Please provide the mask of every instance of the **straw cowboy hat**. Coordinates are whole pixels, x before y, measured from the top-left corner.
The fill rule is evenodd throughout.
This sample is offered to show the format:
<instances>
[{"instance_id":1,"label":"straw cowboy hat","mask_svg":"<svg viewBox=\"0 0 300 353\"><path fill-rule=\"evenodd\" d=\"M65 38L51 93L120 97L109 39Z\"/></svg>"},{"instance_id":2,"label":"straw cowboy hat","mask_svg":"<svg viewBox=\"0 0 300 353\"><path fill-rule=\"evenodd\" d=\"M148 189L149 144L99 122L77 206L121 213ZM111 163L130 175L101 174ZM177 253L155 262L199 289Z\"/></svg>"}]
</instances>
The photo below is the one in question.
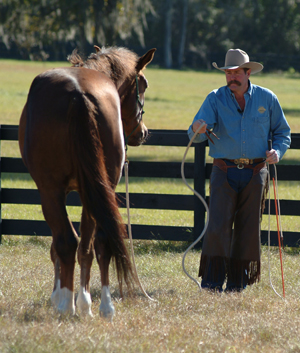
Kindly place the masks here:
<instances>
[{"instance_id":1,"label":"straw cowboy hat","mask_svg":"<svg viewBox=\"0 0 300 353\"><path fill-rule=\"evenodd\" d=\"M254 74L261 71L263 69L263 65L257 62L251 62L250 63L248 54L242 50L238 49L231 49L227 51L225 59L225 66L223 67L218 67L218 66L214 61L212 64L215 68L219 70L224 71L227 69L233 69L231 70L242 68L250 68L251 70L251 74Z\"/></svg>"}]
</instances>

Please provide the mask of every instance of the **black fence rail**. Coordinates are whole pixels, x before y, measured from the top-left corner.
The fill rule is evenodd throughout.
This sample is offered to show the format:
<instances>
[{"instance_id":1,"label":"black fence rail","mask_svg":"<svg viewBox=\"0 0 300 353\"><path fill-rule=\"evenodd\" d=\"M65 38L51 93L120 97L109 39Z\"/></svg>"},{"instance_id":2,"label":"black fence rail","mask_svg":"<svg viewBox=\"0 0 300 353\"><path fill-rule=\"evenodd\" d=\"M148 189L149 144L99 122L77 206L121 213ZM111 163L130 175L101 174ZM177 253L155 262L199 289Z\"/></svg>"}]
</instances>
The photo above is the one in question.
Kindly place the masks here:
<instances>
[{"instance_id":1,"label":"black fence rail","mask_svg":"<svg viewBox=\"0 0 300 353\"><path fill-rule=\"evenodd\" d=\"M131 193L130 198L131 208L155 210L175 210L192 211L194 215L194 227L155 225L148 225L132 224L133 239L149 239L183 241L192 241L198 237L205 225L205 209L200 200L193 195L154 194L140 193ZM158 162L130 161L129 177L162 178L181 178L181 162ZM205 182L210 176L212 165L205 162L206 144L193 144L194 154L194 163L185 163L185 178L194 180L194 187L207 201L209 197L205 195ZM45 221L8 219L0 217L0 242L2 235L35 235L50 236L52 232ZM28 189L0 188L0 208L4 204L35 205L40 204L40 197L37 189ZM150 130L152 136L145 145L185 147L189 141L185 130ZM2 179L2 173L29 173L20 158L1 157L0 166L0 179ZM300 165L277 165L277 172L278 180L300 181ZM300 200L281 200L281 215L300 216ZM0 141L16 141L18 137L18 126L12 125L1 125L0 130ZM294 247L300 245L300 230L293 232L284 232L284 245ZM75 191L67 196L67 206L81 206L80 197ZM300 134L292 134L292 149L300 149ZM271 232L271 245L278 245L276 230ZM262 230L262 243L267 244L268 231ZM274 200L271 204L271 215L275 214ZM74 222L75 229L79 229L79 222ZM125 194L119 193L120 199L125 199ZM265 212L269 212L267 202ZM124 208L125 204L119 206Z\"/></svg>"}]
</instances>

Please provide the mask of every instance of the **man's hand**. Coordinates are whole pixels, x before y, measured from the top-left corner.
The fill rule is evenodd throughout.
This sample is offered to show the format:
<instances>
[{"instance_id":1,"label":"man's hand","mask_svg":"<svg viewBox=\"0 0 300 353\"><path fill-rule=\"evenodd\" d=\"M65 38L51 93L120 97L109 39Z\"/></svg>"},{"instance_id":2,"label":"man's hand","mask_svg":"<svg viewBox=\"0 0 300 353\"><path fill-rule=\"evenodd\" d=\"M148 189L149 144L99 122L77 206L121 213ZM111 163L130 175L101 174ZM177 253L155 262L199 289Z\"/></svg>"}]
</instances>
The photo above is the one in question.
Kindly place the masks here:
<instances>
[{"instance_id":1,"label":"man's hand","mask_svg":"<svg viewBox=\"0 0 300 353\"><path fill-rule=\"evenodd\" d=\"M192 126L192 129L194 133L195 133L201 124L205 123L206 122L201 119L200 119L196 121L195 121ZM197 132L199 133L204 133L206 132L207 124L203 124L205 125L200 129L201 130Z\"/></svg>"},{"instance_id":2,"label":"man's hand","mask_svg":"<svg viewBox=\"0 0 300 353\"><path fill-rule=\"evenodd\" d=\"M273 149L272 148L269 152L267 149L266 153L267 159L266 157L266 162L268 162L270 164L275 164L279 162L279 158L276 151Z\"/></svg>"}]
</instances>

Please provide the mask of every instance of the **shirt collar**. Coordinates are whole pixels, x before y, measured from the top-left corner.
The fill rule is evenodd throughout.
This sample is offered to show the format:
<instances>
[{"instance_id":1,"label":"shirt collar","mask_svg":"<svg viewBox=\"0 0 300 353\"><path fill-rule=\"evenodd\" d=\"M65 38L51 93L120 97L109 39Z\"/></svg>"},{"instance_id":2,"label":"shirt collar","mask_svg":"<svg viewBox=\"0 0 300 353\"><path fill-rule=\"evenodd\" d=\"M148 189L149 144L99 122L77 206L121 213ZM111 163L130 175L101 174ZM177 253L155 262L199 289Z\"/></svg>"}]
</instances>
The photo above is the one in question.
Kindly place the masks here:
<instances>
[{"instance_id":1,"label":"shirt collar","mask_svg":"<svg viewBox=\"0 0 300 353\"><path fill-rule=\"evenodd\" d=\"M251 98L253 91L253 86L250 80L249 81L249 87L247 92L245 93L248 93Z\"/></svg>"}]
</instances>

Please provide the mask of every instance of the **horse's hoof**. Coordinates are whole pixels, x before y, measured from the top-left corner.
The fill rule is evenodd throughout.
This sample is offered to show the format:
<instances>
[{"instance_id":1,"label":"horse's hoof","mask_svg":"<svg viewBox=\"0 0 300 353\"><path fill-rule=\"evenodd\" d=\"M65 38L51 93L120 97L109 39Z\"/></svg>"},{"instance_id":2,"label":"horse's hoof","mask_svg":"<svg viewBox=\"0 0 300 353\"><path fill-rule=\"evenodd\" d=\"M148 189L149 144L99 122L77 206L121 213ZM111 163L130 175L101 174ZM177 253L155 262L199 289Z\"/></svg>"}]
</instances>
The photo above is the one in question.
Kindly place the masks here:
<instances>
[{"instance_id":1,"label":"horse's hoof","mask_svg":"<svg viewBox=\"0 0 300 353\"><path fill-rule=\"evenodd\" d=\"M59 303L57 307L57 311L62 314L72 315L76 315L75 314L74 293L65 287L59 290Z\"/></svg>"},{"instance_id":2,"label":"horse's hoof","mask_svg":"<svg viewBox=\"0 0 300 353\"><path fill-rule=\"evenodd\" d=\"M108 310L107 309L109 308L105 308L106 310L101 309L101 305L100 308L99 313L101 318L103 318L109 322L112 322L114 314L115 314L115 310L113 306Z\"/></svg>"},{"instance_id":3,"label":"horse's hoof","mask_svg":"<svg viewBox=\"0 0 300 353\"><path fill-rule=\"evenodd\" d=\"M59 291L57 288L56 290L52 292L51 297L50 299L52 304L55 309L57 309L59 305Z\"/></svg>"},{"instance_id":4,"label":"horse's hoof","mask_svg":"<svg viewBox=\"0 0 300 353\"><path fill-rule=\"evenodd\" d=\"M75 314L75 305L70 305L70 304L67 300L62 300L57 308L57 310L60 314L74 316Z\"/></svg>"},{"instance_id":5,"label":"horse's hoof","mask_svg":"<svg viewBox=\"0 0 300 353\"><path fill-rule=\"evenodd\" d=\"M91 297L90 293L86 291L83 287L80 287L80 289L76 303L76 305L82 315L87 316L93 317L93 315L91 309L91 303L92 305Z\"/></svg>"},{"instance_id":6,"label":"horse's hoof","mask_svg":"<svg viewBox=\"0 0 300 353\"><path fill-rule=\"evenodd\" d=\"M111 296L110 294L109 287L107 286L103 286L102 289L101 298L101 302L99 310L100 316L106 319L111 322L115 312L115 309L111 300Z\"/></svg>"}]
</instances>

